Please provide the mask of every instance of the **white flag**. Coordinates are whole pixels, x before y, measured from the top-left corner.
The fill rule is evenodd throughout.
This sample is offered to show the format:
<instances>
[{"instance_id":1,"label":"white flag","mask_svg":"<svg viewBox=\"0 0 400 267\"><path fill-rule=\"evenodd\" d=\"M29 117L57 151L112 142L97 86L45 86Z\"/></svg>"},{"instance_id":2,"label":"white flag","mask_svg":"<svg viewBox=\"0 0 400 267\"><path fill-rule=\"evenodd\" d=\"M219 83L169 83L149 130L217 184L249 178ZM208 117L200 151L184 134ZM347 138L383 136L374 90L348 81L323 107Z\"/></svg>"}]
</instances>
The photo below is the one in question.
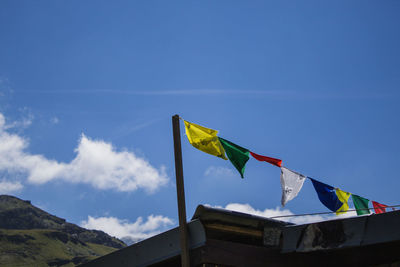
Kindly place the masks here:
<instances>
[{"instance_id":1,"label":"white flag","mask_svg":"<svg viewBox=\"0 0 400 267\"><path fill-rule=\"evenodd\" d=\"M304 175L299 174L284 167L281 167L281 176L282 196L281 203L284 207L286 203L296 197L301 189L306 178Z\"/></svg>"}]
</instances>

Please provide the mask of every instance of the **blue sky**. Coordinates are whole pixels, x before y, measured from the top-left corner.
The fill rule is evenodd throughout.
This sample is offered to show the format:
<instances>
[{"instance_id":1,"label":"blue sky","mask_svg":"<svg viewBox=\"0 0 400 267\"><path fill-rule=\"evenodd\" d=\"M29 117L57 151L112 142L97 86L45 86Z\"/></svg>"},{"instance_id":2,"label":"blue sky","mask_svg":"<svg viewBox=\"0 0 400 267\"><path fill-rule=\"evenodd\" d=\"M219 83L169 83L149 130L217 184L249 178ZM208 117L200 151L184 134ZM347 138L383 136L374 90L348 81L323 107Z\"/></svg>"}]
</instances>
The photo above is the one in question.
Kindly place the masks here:
<instances>
[{"instance_id":1,"label":"blue sky","mask_svg":"<svg viewBox=\"0 0 400 267\"><path fill-rule=\"evenodd\" d=\"M400 147L399 137L400 33L400 1L224 1L6 1L0 2L0 112L2 116L0 148L0 191L26 199L52 213L78 224L103 229L114 235L140 239L177 224L177 218L171 116L177 113L185 119L220 131L220 136L260 154L282 159L286 167L342 189L388 205L399 205L397 197L399 153ZM243 180L229 162L201 152L192 147L184 136L182 141L187 211L189 219L198 204L226 207L235 204L240 210L268 215L280 205L281 192L279 168L250 159ZM309 180L298 196L284 207L295 214L328 211L319 201Z\"/></svg>"}]
</instances>

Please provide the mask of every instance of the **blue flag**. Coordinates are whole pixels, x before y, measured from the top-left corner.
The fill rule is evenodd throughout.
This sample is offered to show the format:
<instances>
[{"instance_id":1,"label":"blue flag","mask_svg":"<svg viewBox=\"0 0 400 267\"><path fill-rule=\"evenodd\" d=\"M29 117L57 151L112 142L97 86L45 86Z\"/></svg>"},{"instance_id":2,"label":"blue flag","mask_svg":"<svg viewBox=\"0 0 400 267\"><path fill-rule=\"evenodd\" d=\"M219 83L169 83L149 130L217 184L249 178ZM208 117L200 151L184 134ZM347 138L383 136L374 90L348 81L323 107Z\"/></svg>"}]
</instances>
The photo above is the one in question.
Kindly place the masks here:
<instances>
[{"instance_id":1,"label":"blue flag","mask_svg":"<svg viewBox=\"0 0 400 267\"><path fill-rule=\"evenodd\" d=\"M319 200L329 209L334 212L338 211L342 206L343 204L339 199L336 193L335 188L329 185L320 182L313 179L313 178L307 177L310 178L316 191L318 195Z\"/></svg>"}]
</instances>

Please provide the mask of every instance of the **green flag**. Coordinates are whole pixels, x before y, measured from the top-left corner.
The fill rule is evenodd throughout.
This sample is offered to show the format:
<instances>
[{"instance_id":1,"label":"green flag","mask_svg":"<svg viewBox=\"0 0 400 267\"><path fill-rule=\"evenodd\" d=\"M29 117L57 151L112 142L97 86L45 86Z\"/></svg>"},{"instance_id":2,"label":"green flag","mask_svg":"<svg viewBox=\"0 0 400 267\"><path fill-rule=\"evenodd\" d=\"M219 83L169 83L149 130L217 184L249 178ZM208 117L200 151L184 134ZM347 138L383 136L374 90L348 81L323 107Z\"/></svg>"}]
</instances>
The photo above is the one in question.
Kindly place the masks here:
<instances>
[{"instance_id":1,"label":"green flag","mask_svg":"<svg viewBox=\"0 0 400 267\"><path fill-rule=\"evenodd\" d=\"M248 150L233 143L220 137L218 137L228 157L231 162L239 172L242 178L243 178L245 169L245 165L246 163L249 159L249 150Z\"/></svg>"},{"instance_id":2,"label":"green flag","mask_svg":"<svg viewBox=\"0 0 400 267\"><path fill-rule=\"evenodd\" d=\"M368 206L369 200L361 197L357 195L352 194L352 199L358 216L359 215L370 214L370 209L369 211Z\"/></svg>"}]
</instances>

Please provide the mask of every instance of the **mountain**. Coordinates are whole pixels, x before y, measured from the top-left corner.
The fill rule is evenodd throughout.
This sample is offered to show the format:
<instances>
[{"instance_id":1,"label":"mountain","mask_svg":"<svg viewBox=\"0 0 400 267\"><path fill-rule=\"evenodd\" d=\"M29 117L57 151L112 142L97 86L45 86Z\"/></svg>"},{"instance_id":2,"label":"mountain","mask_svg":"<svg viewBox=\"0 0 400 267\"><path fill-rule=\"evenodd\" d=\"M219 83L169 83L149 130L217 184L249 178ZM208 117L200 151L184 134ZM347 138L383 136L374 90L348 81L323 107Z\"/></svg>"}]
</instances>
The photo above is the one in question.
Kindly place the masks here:
<instances>
[{"instance_id":1,"label":"mountain","mask_svg":"<svg viewBox=\"0 0 400 267\"><path fill-rule=\"evenodd\" d=\"M122 241L108 235L102 231L92 230L88 230L71 223L66 222L66 220L50 214L32 205L30 201L26 201L12 196L4 195L0 195L0 265L3 266L64 266L66 267L75 266L127 246Z\"/></svg>"}]
</instances>

